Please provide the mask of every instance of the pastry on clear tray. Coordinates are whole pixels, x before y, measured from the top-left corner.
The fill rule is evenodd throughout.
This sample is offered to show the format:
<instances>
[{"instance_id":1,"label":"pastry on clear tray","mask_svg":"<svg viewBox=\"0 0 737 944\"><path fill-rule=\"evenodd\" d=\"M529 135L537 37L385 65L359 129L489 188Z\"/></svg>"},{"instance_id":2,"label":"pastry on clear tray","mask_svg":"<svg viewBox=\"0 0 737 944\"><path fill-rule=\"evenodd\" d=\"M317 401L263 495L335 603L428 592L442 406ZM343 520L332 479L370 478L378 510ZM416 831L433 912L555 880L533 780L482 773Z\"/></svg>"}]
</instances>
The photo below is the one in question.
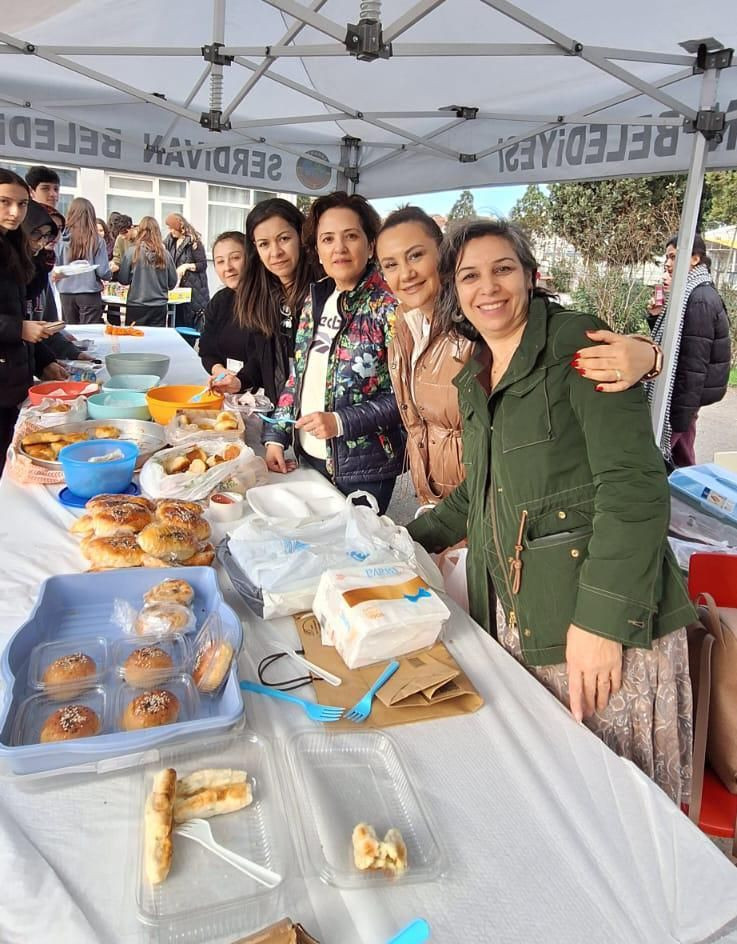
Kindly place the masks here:
<instances>
[{"instance_id":1,"label":"pastry on clear tray","mask_svg":"<svg viewBox=\"0 0 737 944\"><path fill-rule=\"evenodd\" d=\"M181 579L169 578L154 586L145 593L143 598L145 604L158 603L177 603L184 606L189 606L194 598L194 591L191 585L186 581Z\"/></svg>"},{"instance_id":2,"label":"pastry on clear tray","mask_svg":"<svg viewBox=\"0 0 737 944\"><path fill-rule=\"evenodd\" d=\"M407 869L407 851L406 846L399 830L391 827L387 832L383 841L380 841L373 827L365 823L358 823L353 831L352 838L354 861L357 868L361 870L383 870L393 875L400 874Z\"/></svg>"},{"instance_id":3,"label":"pastry on clear tray","mask_svg":"<svg viewBox=\"0 0 737 944\"><path fill-rule=\"evenodd\" d=\"M84 705L71 704L58 709L46 719L40 733L40 742L44 743L69 740L93 736L97 735L101 729L101 723L98 715L94 710Z\"/></svg>"}]
</instances>

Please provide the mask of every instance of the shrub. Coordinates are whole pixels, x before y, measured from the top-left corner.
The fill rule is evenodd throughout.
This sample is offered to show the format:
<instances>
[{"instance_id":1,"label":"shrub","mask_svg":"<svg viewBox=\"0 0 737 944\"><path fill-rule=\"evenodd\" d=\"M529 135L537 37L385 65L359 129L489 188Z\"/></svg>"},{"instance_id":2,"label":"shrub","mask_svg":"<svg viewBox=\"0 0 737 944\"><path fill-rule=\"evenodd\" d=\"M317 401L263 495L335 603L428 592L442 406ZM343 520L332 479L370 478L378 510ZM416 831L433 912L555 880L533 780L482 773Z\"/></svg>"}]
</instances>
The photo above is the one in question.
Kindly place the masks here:
<instances>
[{"instance_id":1,"label":"shrub","mask_svg":"<svg viewBox=\"0 0 737 944\"><path fill-rule=\"evenodd\" d=\"M632 278L626 270L609 267L602 270L591 266L580 281L572 296L572 308L596 315L607 323L613 331L621 333L649 333L646 317L646 308L652 296L652 289L640 281Z\"/></svg>"}]
</instances>

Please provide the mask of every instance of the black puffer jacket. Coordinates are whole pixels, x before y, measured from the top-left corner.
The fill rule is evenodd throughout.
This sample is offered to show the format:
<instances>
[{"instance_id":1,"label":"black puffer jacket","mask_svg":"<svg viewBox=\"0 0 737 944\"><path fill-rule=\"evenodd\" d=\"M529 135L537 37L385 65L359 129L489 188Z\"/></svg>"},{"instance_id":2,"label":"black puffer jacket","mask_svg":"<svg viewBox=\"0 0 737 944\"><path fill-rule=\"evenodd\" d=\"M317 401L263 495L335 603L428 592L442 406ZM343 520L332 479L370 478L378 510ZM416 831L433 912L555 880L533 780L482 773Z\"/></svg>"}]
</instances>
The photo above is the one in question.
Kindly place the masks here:
<instances>
[{"instance_id":1,"label":"black puffer jacket","mask_svg":"<svg viewBox=\"0 0 737 944\"><path fill-rule=\"evenodd\" d=\"M193 312L204 311L210 299L207 277L207 261L204 247L200 241L193 241L190 236L186 236L177 243L170 234L165 241L165 245L173 260L176 269L183 264L193 263L196 267L196 271L189 271L185 273L180 282L181 287L192 289L192 295L191 308Z\"/></svg>"},{"instance_id":2,"label":"black puffer jacket","mask_svg":"<svg viewBox=\"0 0 737 944\"><path fill-rule=\"evenodd\" d=\"M731 357L731 349L728 317L722 298L711 283L704 283L695 287L690 296L686 308L680 349L671 404L671 425L674 432L686 432L693 416L700 407L716 403L724 397L727 387Z\"/></svg>"},{"instance_id":3,"label":"black puffer jacket","mask_svg":"<svg viewBox=\"0 0 737 944\"><path fill-rule=\"evenodd\" d=\"M14 407L23 402L34 379L34 371L39 373L46 366L54 361L54 357L43 342L34 345L26 344L22 339L22 332L26 306L26 288L17 283L6 268L0 267L0 407Z\"/></svg>"}]
</instances>

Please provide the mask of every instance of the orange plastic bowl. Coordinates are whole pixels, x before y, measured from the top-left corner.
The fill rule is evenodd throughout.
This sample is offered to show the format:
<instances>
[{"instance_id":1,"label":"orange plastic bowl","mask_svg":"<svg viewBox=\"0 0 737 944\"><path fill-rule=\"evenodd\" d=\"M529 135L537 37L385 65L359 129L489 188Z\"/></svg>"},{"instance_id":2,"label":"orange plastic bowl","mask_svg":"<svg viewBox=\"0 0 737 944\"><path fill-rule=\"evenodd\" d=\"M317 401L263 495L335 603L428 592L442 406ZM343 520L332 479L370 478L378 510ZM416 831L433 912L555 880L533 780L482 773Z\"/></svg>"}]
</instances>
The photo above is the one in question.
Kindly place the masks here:
<instances>
[{"instance_id":1,"label":"orange plastic bowl","mask_svg":"<svg viewBox=\"0 0 737 944\"><path fill-rule=\"evenodd\" d=\"M194 385L163 386L152 388L146 395L146 399L150 413L154 420L161 424L167 424L174 416L177 410L185 409L189 411L198 409L209 410L221 410L224 396L210 392L205 394L196 402L190 402L192 397L198 394L203 390L204 385Z\"/></svg>"},{"instance_id":2,"label":"orange plastic bowl","mask_svg":"<svg viewBox=\"0 0 737 944\"><path fill-rule=\"evenodd\" d=\"M53 394L53 399L64 401L70 401L75 399L87 388L91 386L90 381L49 381L34 385L30 388L28 393L31 404L35 406L40 404L42 400ZM96 389L90 389L89 393L94 393ZM58 393L55 391L64 391Z\"/></svg>"}]
</instances>

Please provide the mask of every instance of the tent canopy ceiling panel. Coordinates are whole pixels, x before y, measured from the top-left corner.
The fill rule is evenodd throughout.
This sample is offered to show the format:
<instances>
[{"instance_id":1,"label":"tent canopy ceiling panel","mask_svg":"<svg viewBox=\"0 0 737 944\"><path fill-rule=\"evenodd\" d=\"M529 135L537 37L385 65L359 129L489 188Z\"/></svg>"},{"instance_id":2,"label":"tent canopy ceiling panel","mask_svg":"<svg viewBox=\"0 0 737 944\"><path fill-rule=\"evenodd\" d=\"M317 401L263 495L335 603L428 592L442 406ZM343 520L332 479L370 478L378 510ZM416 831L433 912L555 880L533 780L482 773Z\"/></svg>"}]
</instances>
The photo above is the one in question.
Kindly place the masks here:
<instances>
[{"instance_id":1,"label":"tent canopy ceiling panel","mask_svg":"<svg viewBox=\"0 0 737 944\"><path fill-rule=\"evenodd\" d=\"M693 139L684 126L704 106L725 113L725 129L709 143L708 167L737 167L737 64L719 69L716 96L704 101L704 76L694 72L695 52L679 44L711 37L728 49L737 43L734 0L675 6L671 0L624 0L605 6L582 0L410 0L176 0L27 0L3 16L0 26L0 155L41 161L150 172L274 189L321 193L352 178L368 197L462 187L680 171L688 168ZM347 52L357 46L369 56L379 23L384 55L367 62ZM348 24L358 25L355 44L347 39ZM217 43L217 56L202 53Z\"/></svg>"}]
</instances>

